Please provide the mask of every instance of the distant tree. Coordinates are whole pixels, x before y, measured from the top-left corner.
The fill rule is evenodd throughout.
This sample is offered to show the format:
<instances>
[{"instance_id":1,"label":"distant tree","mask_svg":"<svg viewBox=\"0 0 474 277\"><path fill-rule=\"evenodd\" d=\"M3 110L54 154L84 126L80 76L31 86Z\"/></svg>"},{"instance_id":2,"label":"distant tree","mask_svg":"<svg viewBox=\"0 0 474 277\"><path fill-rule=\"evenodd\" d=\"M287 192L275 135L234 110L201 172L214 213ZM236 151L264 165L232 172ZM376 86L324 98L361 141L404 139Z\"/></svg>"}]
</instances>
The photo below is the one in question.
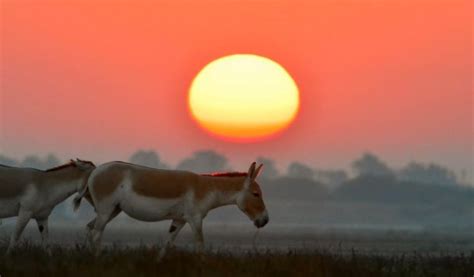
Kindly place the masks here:
<instances>
[{"instance_id":1,"label":"distant tree","mask_svg":"<svg viewBox=\"0 0 474 277\"><path fill-rule=\"evenodd\" d=\"M25 157L21 163L22 168L23 167L29 167L33 168L42 169L42 170L54 167L60 165L60 160L53 154L47 154L49 155L43 158L42 158L35 155L29 155Z\"/></svg>"},{"instance_id":2,"label":"distant tree","mask_svg":"<svg viewBox=\"0 0 474 277\"><path fill-rule=\"evenodd\" d=\"M366 175L379 176L394 176L393 171L382 161L376 156L370 153L365 153L362 157L356 160L352 164L352 166L357 175L362 176Z\"/></svg>"},{"instance_id":3,"label":"distant tree","mask_svg":"<svg viewBox=\"0 0 474 277\"><path fill-rule=\"evenodd\" d=\"M228 161L226 157L212 150L204 150L193 153L193 157L187 158L182 161L177 165L177 169L182 170L187 170L202 173L220 171L228 170Z\"/></svg>"},{"instance_id":4,"label":"distant tree","mask_svg":"<svg viewBox=\"0 0 474 277\"><path fill-rule=\"evenodd\" d=\"M48 154L48 155L43 162L43 168L45 168L45 169L54 167L60 165L61 161L53 154Z\"/></svg>"},{"instance_id":5,"label":"distant tree","mask_svg":"<svg viewBox=\"0 0 474 277\"><path fill-rule=\"evenodd\" d=\"M278 169L276 168L275 161L269 158L262 157L258 157L256 161L259 164L263 164L263 169L261 173L260 174L261 177L269 179L273 179L278 177L279 175Z\"/></svg>"},{"instance_id":6,"label":"distant tree","mask_svg":"<svg viewBox=\"0 0 474 277\"><path fill-rule=\"evenodd\" d=\"M322 183L331 187L337 186L347 181L348 177L347 173L343 170L315 170L315 175L314 179L321 183Z\"/></svg>"},{"instance_id":7,"label":"distant tree","mask_svg":"<svg viewBox=\"0 0 474 277\"><path fill-rule=\"evenodd\" d=\"M312 179L315 173L313 169L306 165L302 163L298 162L293 162L289 165L288 170L288 176L290 177L308 179Z\"/></svg>"},{"instance_id":8,"label":"distant tree","mask_svg":"<svg viewBox=\"0 0 474 277\"><path fill-rule=\"evenodd\" d=\"M466 169L462 169L460 173L460 179L461 179L460 181L461 183L466 185L469 184L469 180L468 173Z\"/></svg>"},{"instance_id":9,"label":"distant tree","mask_svg":"<svg viewBox=\"0 0 474 277\"><path fill-rule=\"evenodd\" d=\"M35 155L29 155L25 157L21 163L21 167L27 167L39 169L46 169L40 157L39 157Z\"/></svg>"},{"instance_id":10,"label":"distant tree","mask_svg":"<svg viewBox=\"0 0 474 277\"><path fill-rule=\"evenodd\" d=\"M458 184L456 176L454 172L442 166L435 164L428 164L428 165L416 162L412 162L400 170L398 176L400 180L409 181L419 182L424 183L430 183L444 185L454 185Z\"/></svg>"},{"instance_id":11,"label":"distant tree","mask_svg":"<svg viewBox=\"0 0 474 277\"><path fill-rule=\"evenodd\" d=\"M0 154L0 163L1 165L14 166L18 166L18 161L14 159Z\"/></svg>"},{"instance_id":12,"label":"distant tree","mask_svg":"<svg viewBox=\"0 0 474 277\"><path fill-rule=\"evenodd\" d=\"M273 199L275 200L284 207L289 204L290 205L298 203L299 201L312 202L319 202L328 196L328 189L322 184L313 180L299 177L281 176L277 178L268 179L260 184L263 187L266 199Z\"/></svg>"},{"instance_id":13,"label":"distant tree","mask_svg":"<svg viewBox=\"0 0 474 277\"><path fill-rule=\"evenodd\" d=\"M130 156L129 160L130 162L136 164L149 167L156 168L168 168L168 166L164 163L162 163L158 154L152 150L139 150Z\"/></svg>"},{"instance_id":14,"label":"distant tree","mask_svg":"<svg viewBox=\"0 0 474 277\"><path fill-rule=\"evenodd\" d=\"M43 170L57 166L61 163L59 159L53 154L48 154L46 157L42 158L38 156L34 155L29 155L25 157L21 163L19 163L19 166L25 167L29 167Z\"/></svg>"}]
</instances>

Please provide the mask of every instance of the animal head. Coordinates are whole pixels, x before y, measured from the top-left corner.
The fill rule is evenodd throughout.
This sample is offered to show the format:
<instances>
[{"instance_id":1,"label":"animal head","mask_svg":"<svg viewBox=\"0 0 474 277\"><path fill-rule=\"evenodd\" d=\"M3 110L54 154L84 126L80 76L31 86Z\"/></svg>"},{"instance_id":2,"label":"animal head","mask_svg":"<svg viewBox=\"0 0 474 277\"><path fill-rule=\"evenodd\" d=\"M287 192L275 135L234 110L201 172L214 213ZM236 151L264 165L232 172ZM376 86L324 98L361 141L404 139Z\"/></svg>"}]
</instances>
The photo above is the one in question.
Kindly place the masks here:
<instances>
[{"instance_id":1,"label":"animal head","mask_svg":"<svg viewBox=\"0 0 474 277\"><path fill-rule=\"evenodd\" d=\"M256 179L262 169L263 164L260 164L257 168L255 162L253 162L250 167L248 171L247 175L244 181L243 189L238 198L237 199L237 204L240 210L246 214L254 223L256 227L260 228L264 226L268 223L269 219L267 210L264 203L261 189Z\"/></svg>"},{"instance_id":2,"label":"animal head","mask_svg":"<svg viewBox=\"0 0 474 277\"><path fill-rule=\"evenodd\" d=\"M71 159L70 162L70 164L78 168L79 169L83 170L87 170L95 168L95 165L91 161L81 160L77 158L75 160Z\"/></svg>"}]
</instances>

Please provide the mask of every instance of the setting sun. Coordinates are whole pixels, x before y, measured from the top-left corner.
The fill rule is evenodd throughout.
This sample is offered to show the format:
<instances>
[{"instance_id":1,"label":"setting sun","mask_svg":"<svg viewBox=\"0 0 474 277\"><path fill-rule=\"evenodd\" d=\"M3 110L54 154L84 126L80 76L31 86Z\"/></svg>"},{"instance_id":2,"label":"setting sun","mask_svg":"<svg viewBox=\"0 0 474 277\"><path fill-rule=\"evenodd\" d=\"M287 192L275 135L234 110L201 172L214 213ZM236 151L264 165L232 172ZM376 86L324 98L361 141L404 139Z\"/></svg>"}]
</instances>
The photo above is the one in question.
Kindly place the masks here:
<instances>
[{"instance_id":1,"label":"setting sun","mask_svg":"<svg viewBox=\"0 0 474 277\"><path fill-rule=\"evenodd\" d=\"M285 128L294 120L299 108L299 92L296 84L287 71L276 62L261 56L246 54L240 54L223 57L213 61L204 67L194 79L191 85L188 99L191 113L200 126L212 133L222 137L241 140L255 139L269 136Z\"/></svg>"}]
</instances>

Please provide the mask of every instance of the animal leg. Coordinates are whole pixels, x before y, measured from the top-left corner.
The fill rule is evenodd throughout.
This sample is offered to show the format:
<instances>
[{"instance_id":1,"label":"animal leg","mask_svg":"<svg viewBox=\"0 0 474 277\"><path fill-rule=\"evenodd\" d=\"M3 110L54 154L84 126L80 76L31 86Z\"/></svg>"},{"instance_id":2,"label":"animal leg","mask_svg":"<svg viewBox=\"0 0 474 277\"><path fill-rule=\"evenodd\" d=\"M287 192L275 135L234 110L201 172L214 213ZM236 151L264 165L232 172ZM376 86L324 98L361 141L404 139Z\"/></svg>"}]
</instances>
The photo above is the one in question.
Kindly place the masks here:
<instances>
[{"instance_id":1,"label":"animal leg","mask_svg":"<svg viewBox=\"0 0 474 277\"><path fill-rule=\"evenodd\" d=\"M49 232L48 221L48 217L47 217L40 219L36 219L37 224L39 231L41 235L42 243L42 248L45 249L48 254L52 254L50 253L49 242Z\"/></svg>"},{"instance_id":2,"label":"animal leg","mask_svg":"<svg viewBox=\"0 0 474 277\"><path fill-rule=\"evenodd\" d=\"M94 227L96 220L97 217L96 217L87 224L86 229L86 242L91 243L92 241L92 231L94 228ZM121 210L120 208L116 208L110 216L107 222L107 223L111 221L113 219L119 214L120 214Z\"/></svg>"},{"instance_id":3,"label":"animal leg","mask_svg":"<svg viewBox=\"0 0 474 277\"><path fill-rule=\"evenodd\" d=\"M91 247L93 243L93 235L92 237L94 227L96 220L97 217L96 217L90 221L86 226L86 232L85 245Z\"/></svg>"},{"instance_id":4,"label":"animal leg","mask_svg":"<svg viewBox=\"0 0 474 277\"><path fill-rule=\"evenodd\" d=\"M95 218L89 222L86 226L86 239L85 243L87 244L87 243L91 244L92 242L92 238L91 233L95 224L95 222L96 218ZM94 206L94 211L97 212L93 200L88 190L87 192L84 196L84 197L89 203L93 208Z\"/></svg>"},{"instance_id":5,"label":"animal leg","mask_svg":"<svg viewBox=\"0 0 474 277\"><path fill-rule=\"evenodd\" d=\"M204 246L204 242L202 230L202 218L193 218L193 220L189 221L189 223L194 234L195 246L196 252L201 255L202 255Z\"/></svg>"},{"instance_id":6,"label":"animal leg","mask_svg":"<svg viewBox=\"0 0 474 277\"><path fill-rule=\"evenodd\" d=\"M86 240L90 241L90 239L91 233L93 229L95 224L96 218L92 219L86 226Z\"/></svg>"},{"instance_id":7,"label":"animal leg","mask_svg":"<svg viewBox=\"0 0 474 277\"><path fill-rule=\"evenodd\" d=\"M184 226L186 222L183 220L173 220L170 227L168 237L163 247L160 251L158 258L158 260L160 260L164 257L166 253L169 248L174 246L174 242L177 236L180 231Z\"/></svg>"},{"instance_id":8,"label":"animal leg","mask_svg":"<svg viewBox=\"0 0 474 277\"><path fill-rule=\"evenodd\" d=\"M101 248L101 241L103 232L108 222L112 219L112 215L117 215L121 211L117 206L112 212L106 213L98 213L94 223L94 228L91 235L92 237L94 250L96 255L100 254Z\"/></svg>"},{"instance_id":9,"label":"animal leg","mask_svg":"<svg viewBox=\"0 0 474 277\"><path fill-rule=\"evenodd\" d=\"M31 218L32 216L32 212L27 211L23 210L20 209L20 211L17 220L15 229L11 237L10 243L8 248L7 250L7 254L10 254L16 245L24 229Z\"/></svg>"}]
</instances>

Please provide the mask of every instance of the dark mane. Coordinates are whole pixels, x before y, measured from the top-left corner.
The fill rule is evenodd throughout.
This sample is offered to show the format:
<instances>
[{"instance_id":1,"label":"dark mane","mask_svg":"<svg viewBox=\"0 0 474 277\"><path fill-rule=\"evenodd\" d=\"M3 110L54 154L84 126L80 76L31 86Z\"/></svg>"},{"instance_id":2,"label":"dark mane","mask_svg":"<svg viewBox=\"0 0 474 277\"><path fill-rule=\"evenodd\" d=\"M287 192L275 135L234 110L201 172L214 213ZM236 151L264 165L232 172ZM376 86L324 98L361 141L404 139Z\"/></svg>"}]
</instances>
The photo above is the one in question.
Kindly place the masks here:
<instances>
[{"instance_id":1,"label":"dark mane","mask_svg":"<svg viewBox=\"0 0 474 277\"><path fill-rule=\"evenodd\" d=\"M68 163L44 170L44 172L48 172L60 170L71 166L75 167L77 166L75 162L72 160L71 159ZM81 160L77 159L78 162L85 163L92 165L94 168L95 166L95 164L93 162L85 160Z\"/></svg>"},{"instance_id":2,"label":"dark mane","mask_svg":"<svg viewBox=\"0 0 474 277\"><path fill-rule=\"evenodd\" d=\"M205 174L201 174L201 176L219 177L245 177L249 174L245 172L217 172L215 173Z\"/></svg>"},{"instance_id":3,"label":"dark mane","mask_svg":"<svg viewBox=\"0 0 474 277\"><path fill-rule=\"evenodd\" d=\"M81 162L89 164L93 166L93 167L97 167L96 166L93 162L85 160L81 160Z\"/></svg>"},{"instance_id":4,"label":"dark mane","mask_svg":"<svg viewBox=\"0 0 474 277\"><path fill-rule=\"evenodd\" d=\"M72 162L71 162L61 165L51 168L44 170L45 172L49 172L58 170L72 166L74 166L76 165Z\"/></svg>"}]
</instances>

